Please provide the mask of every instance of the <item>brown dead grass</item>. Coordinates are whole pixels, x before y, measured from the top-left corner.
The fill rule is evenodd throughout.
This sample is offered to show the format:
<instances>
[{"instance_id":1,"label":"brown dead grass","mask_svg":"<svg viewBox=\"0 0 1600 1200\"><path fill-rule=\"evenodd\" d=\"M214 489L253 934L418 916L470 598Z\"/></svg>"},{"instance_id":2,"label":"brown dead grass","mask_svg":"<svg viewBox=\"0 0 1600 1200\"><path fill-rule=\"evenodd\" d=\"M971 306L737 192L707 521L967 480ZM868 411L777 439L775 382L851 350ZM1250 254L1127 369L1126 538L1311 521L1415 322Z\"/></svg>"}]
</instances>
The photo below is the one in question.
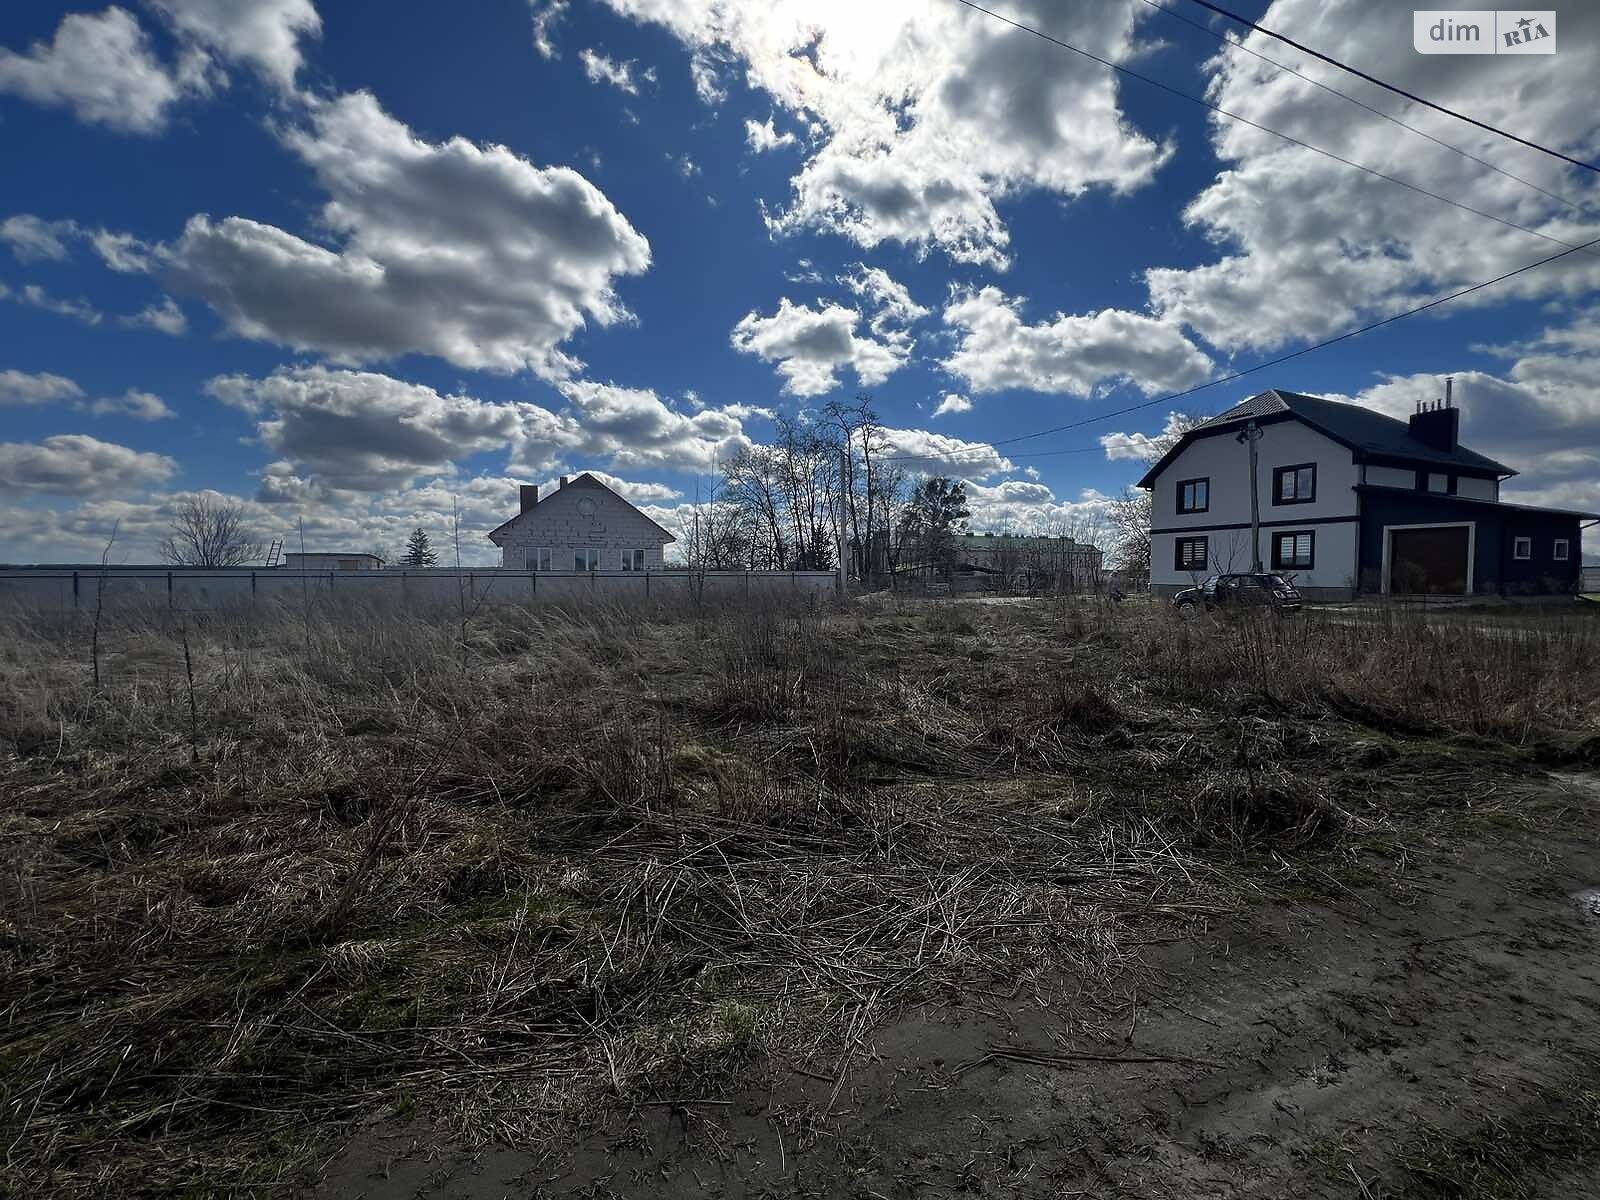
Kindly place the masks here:
<instances>
[{"instance_id":1,"label":"brown dead grass","mask_svg":"<svg viewBox=\"0 0 1600 1200\"><path fill-rule=\"evenodd\" d=\"M1398 808L1449 805L1502 774L1595 744L1597 640L1592 624L1506 639L1386 618L1361 627L1312 621L1185 624L1158 610L1048 603L987 609L869 601L843 613L816 609L697 612L498 610L473 615L335 611L127 617L102 632L102 686L93 687L83 628L9 617L0 656L0 1192L79 1195L289 1188L349 1122L424 1108L468 1137L547 1141L604 1109L728 1091L754 1061L840 1075L869 1028L912 999L1064 975L1079 981L1085 1030L1106 1019L1094 1000L1136 967L1135 942L1311 876L1387 828Z\"/></svg>"}]
</instances>

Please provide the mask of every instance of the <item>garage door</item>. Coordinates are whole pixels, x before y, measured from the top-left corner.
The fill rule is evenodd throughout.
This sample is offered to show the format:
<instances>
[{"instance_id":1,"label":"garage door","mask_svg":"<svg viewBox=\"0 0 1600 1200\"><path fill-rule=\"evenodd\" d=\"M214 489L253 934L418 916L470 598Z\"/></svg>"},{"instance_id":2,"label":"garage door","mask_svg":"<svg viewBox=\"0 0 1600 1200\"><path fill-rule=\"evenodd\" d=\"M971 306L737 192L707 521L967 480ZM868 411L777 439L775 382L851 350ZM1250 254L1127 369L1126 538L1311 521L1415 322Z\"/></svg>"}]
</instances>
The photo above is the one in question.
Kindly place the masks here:
<instances>
[{"instance_id":1,"label":"garage door","mask_svg":"<svg viewBox=\"0 0 1600 1200\"><path fill-rule=\"evenodd\" d=\"M1469 528L1464 526L1390 531L1391 544L1389 592L1401 594L1463 594L1467 591Z\"/></svg>"}]
</instances>

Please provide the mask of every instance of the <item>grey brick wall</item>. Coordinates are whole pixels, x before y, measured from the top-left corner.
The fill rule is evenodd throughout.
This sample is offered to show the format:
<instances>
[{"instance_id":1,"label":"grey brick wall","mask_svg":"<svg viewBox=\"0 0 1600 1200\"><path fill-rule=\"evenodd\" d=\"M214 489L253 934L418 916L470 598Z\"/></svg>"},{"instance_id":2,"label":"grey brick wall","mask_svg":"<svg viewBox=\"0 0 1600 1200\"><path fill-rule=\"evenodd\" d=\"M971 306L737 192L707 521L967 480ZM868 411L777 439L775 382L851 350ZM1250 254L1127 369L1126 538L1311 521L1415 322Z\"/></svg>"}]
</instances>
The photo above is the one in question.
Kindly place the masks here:
<instances>
[{"instance_id":1,"label":"grey brick wall","mask_svg":"<svg viewBox=\"0 0 1600 1200\"><path fill-rule=\"evenodd\" d=\"M552 550L552 570L570 573L574 568L574 551L583 547L600 551L599 571L620 571L623 549L644 549L647 569L660 569L663 564L663 535L656 525L627 502L602 486L575 481L549 494L499 535L503 569L528 570L534 553L542 547ZM593 501L594 511L586 515L580 508L580 500Z\"/></svg>"}]
</instances>

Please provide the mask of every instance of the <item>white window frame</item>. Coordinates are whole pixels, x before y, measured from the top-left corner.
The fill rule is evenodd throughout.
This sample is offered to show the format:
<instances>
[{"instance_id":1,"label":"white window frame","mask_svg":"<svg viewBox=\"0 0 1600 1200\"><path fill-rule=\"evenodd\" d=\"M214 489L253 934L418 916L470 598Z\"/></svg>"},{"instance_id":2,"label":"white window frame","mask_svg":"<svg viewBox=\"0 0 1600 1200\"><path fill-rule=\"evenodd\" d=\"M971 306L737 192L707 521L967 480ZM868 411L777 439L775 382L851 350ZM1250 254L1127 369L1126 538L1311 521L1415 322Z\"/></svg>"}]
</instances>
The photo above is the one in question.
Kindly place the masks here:
<instances>
[{"instance_id":1,"label":"white window frame","mask_svg":"<svg viewBox=\"0 0 1600 1200\"><path fill-rule=\"evenodd\" d=\"M600 549L595 547L573 547L574 572L586 573L600 570ZM585 565L578 565L578 557L581 554L585 556Z\"/></svg>"},{"instance_id":2,"label":"white window frame","mask_svg":"<svg viewBox=\"0 0 1600 1200\"><path fill-rule=\"evenodd\" d=\"M1532 557L1532 550L1533 540L1531 536L1513 536L1513 561L1530 561Z\"/></svg>"},{"instance_id":3,"label":"white window frame","mask_svg":"<svg viewBox=\"0 0 1600 1200\"><path fill-rule=\"evenodd\" d=\"M1561 562L1570 561L1570 540L1565 538L1554 538L1552 545L1552 560Z\"/></svg>"},{"instance_id":4,"label":"white window frame","mask_svg":"<svg viewBox=\"0 0 1600 1200\"><path fill-rule=\"evenodd\" d=\"M536 547L531 550L528 561L528 570L533 573L547 573L553 571L553 550L548 547Z\"/></svg>"},{"instance_id":5,"label":"white window frame","mask_svg":"<svg viewBox=\"0 0 1600 1200\"><path fill-rule=\"evenodd\" d=\"M648 564L647 551L642 548L625 548L620 551L621 561L620 569L624 571L642 571L647 569Z\"/></svg>"}]
</instances>

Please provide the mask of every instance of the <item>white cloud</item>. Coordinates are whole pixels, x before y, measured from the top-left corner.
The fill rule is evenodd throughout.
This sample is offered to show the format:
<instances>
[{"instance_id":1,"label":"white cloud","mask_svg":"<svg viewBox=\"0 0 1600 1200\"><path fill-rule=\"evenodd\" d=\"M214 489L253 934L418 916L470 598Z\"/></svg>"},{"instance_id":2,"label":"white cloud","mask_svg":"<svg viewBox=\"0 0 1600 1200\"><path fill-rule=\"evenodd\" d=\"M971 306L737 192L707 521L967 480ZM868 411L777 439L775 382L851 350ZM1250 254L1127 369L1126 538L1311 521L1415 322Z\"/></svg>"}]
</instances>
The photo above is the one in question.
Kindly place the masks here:
<instances>
[{"instance_id":1,"label":"white cloud","mask_svg":"<svg viewBox=\"0 0 1600 1200\"><path fill-rule=\"evenodd\" d=\"M873 386L884 381L905 362L910 350L905 337L883 338L858 332L861 313L838 304L798 305L784 298L775 314L766 318L753 311L740 320L732 332L731 344L737 350L776 364L785 381L784 391L803 397L826 394L837 386L836 370L848 365L863 386Z\"/></svg>"},{"instance_id":2,"label":"white cloud","mask_svg":"<svg viewBox=\"0 0 1600 1200\"><path fill-rule=\"evenodd\" d=\"M181 95L180 86L153 55L149 41L134 17L118 6L96 14L70 14L63 18L51 42L35 42L25 55L0 47L0 93L11 92L40 105L71 108L80 120L127 132L151 134L164 128L168 109Z\"/></svg>"},{"instance_id":3,"label":"white cloud","mask_svg":"<svg viewBox=\"0 0 1600 1200\"><path fill-rule=\"evenodd\" d=\"M53 296L38 285L26 285L17 293L0 293L0 298L10 298L23 305L78 320L87 325L99 325L103 315L84 298L70 299Z\"/></svg>"},{"instance_id":4,"label":"white cloud","mask_svg":"<svg viewBox=\"0 0 1600 1200\"><path fill-rule=\"evenodd\" d=\"M713 4L688 4L678 0L607 0L622 15L663 25L686 45L696 88L707 103L718 104L727 93L720 64L726 63L796 120L819 131L817 142L794 181L790 206L771 220L775 231L821 228L842 234L869 248L889 239L922 251L937 249L960 261L1005 265L1008 234L994 204L1013 194L1039 189L1069 198L1097 185L1124 192L1146 184L1171 152L1128 126L1120 112L1112 73L972 10L952 4L818 3L813 0L721 0ZM1114 61L1135 54L1134 31L1144 7L1122 0L1103 0L1073 6L1073 40ZM1047 0L1016 0L1007 15L1058 26L1061 8Z\"/></svg>"},{"instance_id":5,"label":"white cloud","mask_svg":"<svg viewBox=\"0 0 1600 1200\"><path fill-rule=\"evenodd\" d=\"M48 221L31 214L17 214L0 223L0 241L5 241L19 261L62 260L69 254L64 239L76 236L78 229L76 223L69 220Z\"/></svg>"},{"instance_id":6,"label":"white cloud","mask_svg":"<svg viewBox=\"0 0 1600 1200\"><path fill-rule=\"evenodd\" d=\"M1461 443L1520 472L1502 486L1502 499L1600 512L1600 395L1592 384L1600 370L1600 310L1590 308L1564 326L1550 328L1524 342L1498 350L1510 363L1503 373L1457 369L1453 394L1461 415ZM1356 402L1405 420L1419 401L1434 400L1442 394L1440 374L1389 375L1354 398Z\"/></svg>"},{"instance_id":7,"label":"white cloud","mask_svg":"<svg viewBox=\"0 0 1600 1200\"><path fill-rule=\"evenodd\" d=\"M9 244L14 255L23 262L43 260L64 261L72 254L71 243L86 239L108 268L121 273L140 273L150 270L149 246L134 236L102 229L86 229L73 220L47 220L31 214L17 214L0 223L0 240Z\"/></svg>"},{"instance_id":8,"label":"white cloud","mask_svg":"<svg viewBox=\"0 0 1600 1200\"><path fill-rule=\"evenodd\" d=\"M159 396L153 393L130 389L120 396L98 399L88 405L88 410L96 416L113 415L126 416L136 420L150 422L173 418L177 416Z\"/></svg>"},{"instance_id":9,"label":"white cloud","mask_svg":"<svg viewBox=\"0 0 1600 1200\"><path fill-rule=\"evenodd\" d=\"M932 413L933 417L958 414L969 412L974 408L972 402L968 397L955 393L945 393Z\"/></svg>"},{"instance_id":10,"label":"white cloud","mask_svg":"<svg viewBox=\"0 0 1600 1200\"><path fill-rule=\"evenodd\" d=\"M621 477L604 471L589 469L586 473L602 482L629 501L637 505L681 499L683 495L682 491L669 485L660 483L633 482ZM541 485L541 495L547 495L558 487L558 478L551 478Z\"/></svg>"},{"instance_id":11,"label":"white cloud","mask_svg":"<svg viewBox=\"0 0 1600 1200\"><path fill-rule=\"evenodd\" d=\"M168 456L138 451L117 444L104 442L86 435L56 435L35 443L0 443L0 493L43 493L63 495L90 495L147 487L168 480L177 470L177 463Z\"/></svg>"},{"instance_id":12,"label":"white cloud","mask_svg":"<svg viewBox=\"0 0 1600 1200\"><path fill-rule=\"evenodd\" d=\"M141 273L150 269L149 246L137 238L125 233L118 233L100 229L88 235L96 252L111 270L121 273Z\"/></svg>"},{"instance_id":13,"label":"white cloud","mask_svg":"<svg viewBox=\"0 0 1600 1200\"><path fill-rule=\"evenodd\" d=\"M553 28L564 16L569 6L567 0L529 0L533 27L534 44L540 55L547 60L558 57L552 34Z\"/></svg>"},{"instance_id":14,"label":"white cloud","mask_svg":"<svg viewBox=\"0 0 1600 1200\"><path fill-rule=\"evenodd\" d=\"M634 60L621 61L615 60L586 47L580 52L579 57L586 75L591 83L606 83L630 95L639 95L639 84L634 74Z\"/></svg>"},{"instance_id":15,"label":"white cloud","mask_svg":"<svg viewBox=\"0 0 1600 1200\"><path fill-rule=\"evenodd\" d=\"M1111 498L1093 489L1084 489L1077 500L1060 500L1048 486L1034 481L1006 480L990 487L968 479L965 485L970 513L969 526L975 531L1026 535L1071 536L1082 542L1102 543Z\"/></svg>"},{"instance_id":16,"label":"white cloud","mask_svg":"<svg viewBox=\"0 0 1600 1200\"><path fill-rule=\"evenodd\" d=\"M82 389L73 381L65 377L47 372L29 373L13 369L0 370L0 408L43 405L80 399L83 395Z\"/></svg>"},{"instance_id":17,"label":"white cloud","mask_svg":"<svg viewBox=\"0 0 1600 1200\"><path fill-rule=\"evenodd\" d=\"M187 331L187 318L170 297L162 297L161 301L152 303L136 314L121 318L120 323L127 326L147 328L178 337Z\"/></svg>"},{"instance_id":18,"label":"white cloud","mask_svg":"<svg viewBox=\"0 0 1600 1200\"><path fill-rule=\"evenodd\" d=\"M1108 460L1126 460L1142 462L1149 462L1159 457L1172 442L1194 423L1191 419L1178 412L1172 412L1167 415L1162 431L1158 434L1151 435L1140 432L1116 432L1103 435L1099 439Z\"/></svg>"},{"instance_id":19,"label":"white cloud","mask_svg":"<svg viewBox=\"0 0 1600 1200\"><path fill-rule=\"evenodd\" d=\"M899 465L910 474L946 474L978 479L1014 469L1014 464L989 443L969 441L925 430L901 429L884 429L882 433L887 449L886 457L900 459Z\"/></svg>"},{"instance_id":20,"label":"white cloud","mask_svg":"<svg viewBox=\"0 0 1600 1200\"><path fill-rule=\"evenodd\" d=\"M858 263L851 273L840 277L839 281L876 309L870 327L882 337L888 327L912 324L928 315L931 310L915 302L906 287L896 281L882 268L870 268Z\"/></svg>"},{"instance_id":21,"label":"white cloud","mask_svg":"<svg viewBox=\"0 0 1600 1200\"><path fill-rule=\"evenodd\" d=\"M291 91L302 62L299 40L320 35L321 20L311 0L148 0L172 25L184 39L209 49L225 58L253 66L285 91Z\"/></svg>"},{"instance_id":22,"label":"white cloud","mask_svg":"<svg viewBox=\"0 0 1600 1200\"><path fill-rule=\"evenodd\" d=\"M1405 189L1233 121L1214 118L1211 141L1221 163L1217 176L1185 209L1184 222L1215 244L1219 257L1198 267L1152 269L1145 274L1156 311L1230 350L1262 350L1329 334L1523 265L1560 247ZM1600 131L1600 109L1587 101L1600 63L1600 39L1577 37L1531 72L1518 57L1419 56L1390 20L1373 20L1369 6L1352 0L1277 0L1263 23L1412 91L1543 143L1583 153ZM1228 49L1214 60L1210 98L1230 111L1406 181L1573 244L1600 236L1600 225L1532 189L1345 103L1238 50ZM1408 123L1594 210L1600 191L1592 174L1566 171L1555 161L1509 149L1500 138L1415 106L1404 114ZM1578 296L1600 285L1600 260L1584 253L1456 302L1495 305L1516 297ZM1337 87L1350 86L1335 68L1295 55L1296 70ZM1246 45L1280 59L1283 48L1253 33Z\"/></svg>"},{"instance_id":23,"label":"white cloud","mask_svg":"<svg viewBox=\"0 0 1600 1200\"><path fill-rule=\"evenodd\" d=\"M239 375L213 378L206 387L211 396L254 415L261 444L316 480L317 484L336 491L371 492L405 487L420 475L447 470L456 458L507 446L520 435L523 420L518 406L490 404L464 395L445 396L425 386L374 373L308 367L279 370L261 380Z\"/></svg>"},{"instance_id":24,"label":"white cloud","mask_svg":"<svg viewBox=\"0 0 1600 1200\"><path fill-rule=\"evenodd\" d=\"M1129 311L1110 309L1087 315L1058 315L1042 325L1025 325L1019 314L1020 304L991 286L953 299L943 313L945 324L960 330L959 343L942 366L980 392L1017 389L1082 396L1090 395L1099 386L1125 380L1148 394L1185 387L1205 380L1214 368L1209 357L1188 341L1176 324Z\"/></svg>"},{"instance_id":25,"label":"white cloud","mask_svg":"<svg viewBox=\"0 0 1600 1200\"><path fill-rule=\"evenodd\" d=\"M442 561L454 565L452 516L459 513L461 562L466 566L499 565L500 553L485 535L517 512L519 485L543 478L537 475L441 475L420 481L417 486L378 493L332 493L296 476L287 463L272 463L262 472L258 495L180 492L122 496L92 493L79 502L50 508L37 497L13 509L0 529L0 560L90 560L98 558L114 525L118 531L112 562L150 562L183 497L199 493L241 505L246 526L257 539L284 538L286 547L298 548L302 527L307 550L364 550L396 560L410 532L419 525L429 533ZM595 471L608 485L641 503L647 513L662 513L659 502L677 499L676 489Z\"/></svg>"},{"instance_id":26,"label":"white cloud","mask_svg":"<svg viewBox=\"0 0 1600 1200\"><path fill-rule=\"evenodd\" d=\"M322 223L343 242L336 251L244 217L191 217L180 239L160 252L173 288L204 298L239 336L278 343L351 362L384 360L408 353L432 354L463 367L505 372L529 369L547 377L564 377L582 365L559 345L587 324L610 325L631 317L612 290L615 277L644 271L650 263L650 246L598 189L569 167L539 168L503 146L481 147L460 137L438 144L422 141L363 92L317 104L309 127L290 130L285 141L311 166L330 199L322 211Z\"/></svg>"},{"instance_id":27,"label":"white cloud","mask_svg":"<svg viewBox=\"0 0 1600 1200\"><path fill-rule=\"evenodd\" d=\"M371 372L301 367L281 369L266 377L219 376L206 385L211 396L253 415L258 441L281 460L263 480L263 493L278 501L311 494L385 492L410 486L421 476L451 473L462 459L484 452L505 452L508 464L538 474L570 467L591 470L599 462L622 469L706 470L750 444L740 418L752 411L706 407L690 416L675 412L652 391L582 380L567 381L560 386L567 406L558 412L529 402L495 403L460 394L443 395L431 388Z\"/></svg>"},{"instance_id":28,"label":"white cloud","mask_svg":"<svg viewBox=\"0 0 1600 1200\"><path fill-rule=\"evenodd\" d=\"M654 391L581 380L561 384L561 391L572 407L568 418L580 439L570 447L569 454L586 458L599 457L624 470L645 468L700 471L709 470L751 444L743 431L742 420L758 411L734 405L721 408L705 407L689 415L678 413L662 401ZM537 436L525 440L519 460L533 466L547 451Z\"/></svg>"},{"instance_id":29,"label":"white cloud","mask_svg":"<svg viewBox=\"0 0 1600 1200\"><path fill-rule=\"evenodd\" d=\"M793 133L787 131L780 133L776 130L773 118L769 116L765 122L760 123L747 119L745 123L747 145L753 151L759 153L770 151L795 144L797 139Z\"/></svg>"}]
</instances>

